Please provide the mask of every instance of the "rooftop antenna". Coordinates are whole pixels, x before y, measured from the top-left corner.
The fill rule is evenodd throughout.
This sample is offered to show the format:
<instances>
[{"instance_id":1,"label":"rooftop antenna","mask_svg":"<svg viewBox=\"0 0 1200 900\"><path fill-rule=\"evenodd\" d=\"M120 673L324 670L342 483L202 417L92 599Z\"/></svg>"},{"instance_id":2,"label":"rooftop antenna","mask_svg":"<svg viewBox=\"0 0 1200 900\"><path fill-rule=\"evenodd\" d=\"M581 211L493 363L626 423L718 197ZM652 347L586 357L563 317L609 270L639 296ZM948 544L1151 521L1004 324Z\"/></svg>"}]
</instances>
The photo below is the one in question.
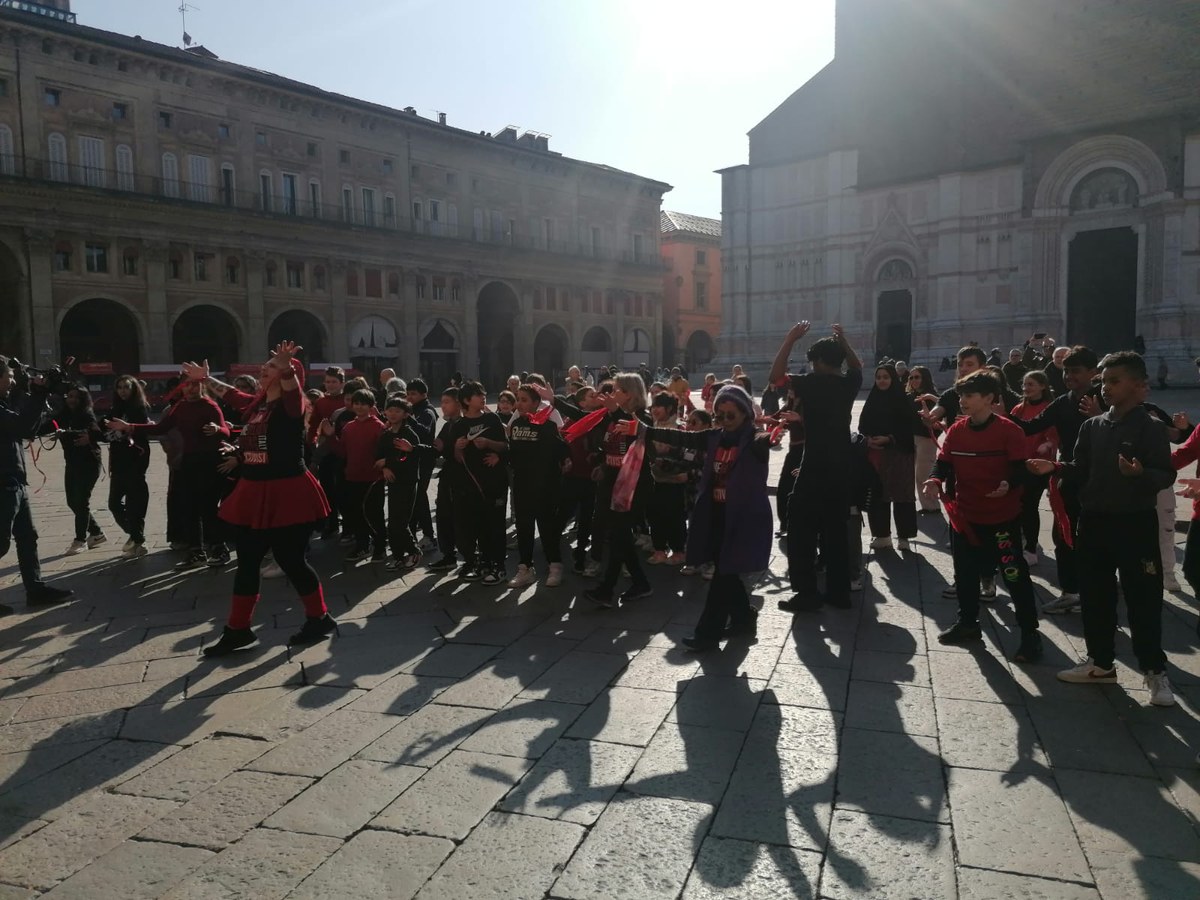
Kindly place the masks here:
<instances>
[{"instance_id":1,"label":"rooftop antenna","mask_svg":"<svg viewBox=\"0 0 1200 900\"><path fill-rule=\"evenodd\" d=\"M188 10L199 11L199 8L185 2L181 2L181 5L177 8L181 15L183 32L182 36L182 40L185 47L190 47L192 43L192 39L186 29L186 14Z\"/></svg>"}]
</instances>

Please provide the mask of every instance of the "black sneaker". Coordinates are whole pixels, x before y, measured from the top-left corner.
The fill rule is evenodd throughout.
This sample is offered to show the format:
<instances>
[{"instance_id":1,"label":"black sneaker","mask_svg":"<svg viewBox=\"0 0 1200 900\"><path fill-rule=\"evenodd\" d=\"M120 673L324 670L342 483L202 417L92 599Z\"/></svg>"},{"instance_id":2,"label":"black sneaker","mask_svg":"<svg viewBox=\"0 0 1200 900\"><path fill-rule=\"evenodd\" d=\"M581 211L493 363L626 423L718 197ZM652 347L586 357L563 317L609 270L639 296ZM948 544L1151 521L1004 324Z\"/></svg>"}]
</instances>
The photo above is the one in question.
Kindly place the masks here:
<instances>
[{"instance_id":1,"label":"black sneaker","mask_svg":"<svg viewBox=\"0 0 1200 900\"><path fill-rule=\"evenodd\" d=\"M949 628L938 635L939 643L950 645L965 643L982 639L982 632L978 623L966 623L958 621Z\"/></svg>"},{"instance_id":2,"label":"black sneaker","mask_svg":"<svg viewBox=\"0 0 1200 900\"><path fill-rule=\"evenodd\" d=\"M337 623L329 613L319 617L306 617L304 624L298 632L290 637L288 641L288 646L303 646L313 644L318 642L337 630Z\"/></svg>"},{"instance_id":3,"label":"black sneaker","mask_svg":"<svg viewBox=\"0 0 1200 900\"><path fill-rule=\"evenodd\" d=\"M470 581L479 579L483 574L481 570L476 564L470 563L466 563L455 572L457 578Z\"/></svg>"},{"instance_id":4,"label":"black sneaker","mask_svg":"<svg viewBox=\"0 0 1200 900\"><path fill-rule=\"evenodd\" d=\"M632 586L620 595L620 602L623 604L649 598L653 595L653 589L648 585L643 586Z\"/></svg>"},{"instance_id":5,"label":"black sneaker","mask_svg":"<svg viewBox=\"0 0 1200 900\"><path fill-rule=\"evenodd\" d=\"M370 558L372 562L384 562L388 559L386 551L381 552L373 552Z\"/></svg>"},{"instance_id":6,"label":"black sneaker","mask_svg":"<svg viewBox=\"0 0 1200 900\"><path fill-rule=\"evenodd\" d=\"M1024 663L1037 663L1043 658L1043 648L1040 635L1036 630L1022 635L1021 643L1013 657L1013 662Z\"/></svg>"},{"instance_id":7,"label":"black sneaker","mask_svg":"<svg viewBox=\"0 0 1200 900\"><path fill-rule=\"evenodd\" d=\"M689 650L693 652L704 652L714 650L719 648L719 640L712 638L689 637L682 639L682 644Z\"/></svg>"},{"instance_id":8,"label":"black sneaker","mask_svg":"<svg viewBox=\"0 0 1200 900\"><path fill-rule=\"evenodd\" d=\"M73 590L53 587L43 584L38 587L27 591L27 606L34 607L52 605L70 600L73 596ZM12 607L7 607L7 612L12 612Z\"/></svg>"},{"instance_id":9,"label":"black sneaker","mask_svg":"<svg viewBox=\"0 0 1200 900\"><path fill-rule=\"evenodd\" d=\"M611 593L596 588L583 591L582 596L588 601L601 608L610 609L615 605Z\"/></svg>"},{"instance_id":10,"label":"black sneaker","mask_svg":"<svg viewBox=\"0 0 1200 900\"><path fill-rule=\"evenodd\" d=\"M813 612L821 609L824 603L823 598L818 594L806 595L796 594L791 599L778 602L778 608L783 611L795 613L800 612Z\"/></svg>"},{"instance_id":11,"label":"black sneaker","mask_svg":"<svg viewBox=\"0 0 1200 900\"><path fill-rule=\"evenodd\" d=\"M825 604L831 607L839 609L848 609L852 608L852 602L849 594L843 595L831 595L827 594L824 599Z\"/></svg>"},{"instance_id":12,"label":"black sneaker","mask_svg":"<svg viewBox=\"0 0 1200 900\"><path fill-rule=\"evenodd\" d=\"M430 571L439 572L443 572L452 570L456 568L457 562L454 557L447 556L443 556L426 566Z\"/></svg>"},{"instance_id":13,"label":"black sneaker","mask_svg":"<svg viewBox=\"0 0 1200 900\"><path fill-rule=\"evenodd\" d=\"M746 617L742 621L731 623L725 631L725 637L749 637L753 638L757 636L757 632L758 610L751 607Z\"/></svg>"},{"instance_id":14,"label":"black sneaker","mask_svg":"<svg viewBox=\"0 0 1200 900\"><path fill-rule=\"evenodd\" d=\"M481 583L487 585L495 585L501 583L503 573L495 568L489 568L482 573Z\"/></svg>"},{"instance_id":15,"label":"black sneaker","mask_svg":"<svg viewBox=\"0 0 1200 900\"><path fill-rule=\"evenodd\" d=\"M208 555L204 550L196 549L189 552L185 558L175 564L174 569L181 570L197 568L207 565Z\"/></svg>"},{"instance_id":16,"label":"black sneaker","mask_svg":"<svg viewBox=\"0 0 1200 900\"><path fill-rule=\"evenodd\" d=\"M251 628L235 629L225 625L220 639L216 643L204 648L203 653L205 657L212 658L224 656L236 651L253 645L257 643L257 638Z\"/></svg>"},{"instance_id":17,"label":"black sneaker","mask_svg":"<svg viewBox=\"0 0 1200 900\"><path fill-rule=\"evenodd\" d=\"M369 549L365 548L357 548L350 551L344 558L344 562L356 562L367 559L371 556Z\"/></svg>"},{"instance_id":18,"label":"black sneaker","mask_svg":"<svg viewBox=\"0 0 1200 900\"><path fill-rule=\"evenodd\" d=\"M205 561L206 566L213 568L219 568L229 564L231 560L231 555L227 548L222 547L208 552Z\"/></svg>"}]
</instances>

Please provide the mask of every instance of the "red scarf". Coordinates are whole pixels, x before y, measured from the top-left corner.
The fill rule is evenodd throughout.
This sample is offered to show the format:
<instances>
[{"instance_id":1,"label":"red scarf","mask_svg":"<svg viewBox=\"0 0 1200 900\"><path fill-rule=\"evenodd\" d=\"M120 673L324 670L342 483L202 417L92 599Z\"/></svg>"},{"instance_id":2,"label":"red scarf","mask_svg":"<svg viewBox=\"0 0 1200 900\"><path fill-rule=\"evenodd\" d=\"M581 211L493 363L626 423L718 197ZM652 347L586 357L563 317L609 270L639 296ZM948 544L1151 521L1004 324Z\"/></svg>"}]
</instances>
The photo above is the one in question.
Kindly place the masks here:
<instances>
[{"instance_id":1,"label":"red scarf","mask_svg":"<svg viewBox=\"0 0 1200 900\"><path fill-rule=\"evenodd\" d=\"M606 409L602 408L590 413L565 427L562 431L563 438L569 443L573 442L591 432L608 414Z\"/></svg>"},{"instance_id":2,"label":"red scarf","mask_svg":"<svg viewBox=\"0 0 1200 900\"><path fill-rule=\"evenodd\" d=\"M955 501L942 491L940 498L946 511L949 522L954 531L964 536L972 546L980 546L980 542L969 522L963 517Z\"/></svg>"},{"instance_id":3,"label":"red scarf","mask_svg":"<svg viewBox=\"0 0 1200 900\"><path fill-rule=\"evenodd\" d=\"M545 406L530 414L526 417L530 424L535 425L540 425L548 421L551 415L554 411L554 407L550 404L546 404Z\"/></svg>"},{"instance_id":4,"label":"red scarf","mask_svg":"<svg viewBox=\"0 0 1200 900\"><path fill-rule=\"evenodd\" d=\"M1073 548L1073 537L1071 524L1060 489L1060 478L1051 476L1049 483L1049 499L1056 528L1063 541L1068 547Z\"/></svg>"},{"instance_id":5,"label":"red scarf","mask_svg":"<svg viewBox=\"0 0 1200 900\"><path fill-rule=\"evenodd\" d=\"M627 512L631 509L634 495L640 476L645 453L645 427L636 419L631 420L639 435L638 439L630 447L624 458L613 487L611 509L617 512Z\"/></svg>"}]
</instances>

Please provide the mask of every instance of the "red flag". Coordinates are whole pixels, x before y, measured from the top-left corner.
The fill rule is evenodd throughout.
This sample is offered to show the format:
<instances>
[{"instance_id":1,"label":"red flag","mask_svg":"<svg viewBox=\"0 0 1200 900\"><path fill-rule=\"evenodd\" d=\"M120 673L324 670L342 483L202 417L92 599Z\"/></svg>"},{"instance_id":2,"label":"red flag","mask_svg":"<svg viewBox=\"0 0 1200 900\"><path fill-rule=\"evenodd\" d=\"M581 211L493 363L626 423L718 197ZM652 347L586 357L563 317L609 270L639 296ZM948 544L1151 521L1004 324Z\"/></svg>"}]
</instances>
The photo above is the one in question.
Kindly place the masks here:
<instances>
[{"instance_id":1,"label":"red flag","mask_svg":"<svg viewBox=\"0 0 1200 900\"><path fill-rule=\"evenodd\" d=\"M963 517L955 501L950 498L944 492L940 494L940 498L945 508L949 522L954 531L962 535L974 546L979 546L980 542L969 522Z\"/></svg>"},{"instance_id":2,"label":"red flag","mask_svg":"<svg viewBox=\"0 0 1200 900\"><path fill-rule=\"evenodd\" d=\"M544 424L548 420L554 411L554 407L550 404L546 404L526 417L531 424L536 425Z\"/></svg>"},{"instance_id":3,"label":"red flag","mask_svg":"<svg viewBox=\"0 0 1200 900\"><path fill-rule=\"evenodd\" d=\"M612 491L611 510L619 512L627 512L631 509L634 495L640 477L645 451L645 433L631 445L623 460ZM632 419L635 431L640 425L637 419Z\"/></svg>"},{"instance_id":4,"label":"red flag","mask_svg":"<svg viewBox=\"0 0 1200 900\"><path fill-rule=\"evenodd\" d=\"M1067 546L1073 548L1073 537L1071 523L1060 488L1060 478L1052 477L1049 483L1049 498L1055 525L1062 539Z\"/></svg>"},{"instance_id":5,"label":"red flag","mask_svg":"<svg viewBox=\"0 0 1200 900\"><path fill-rule=\"evenodd\" d=\"M602 408L593 412L570 424L561 431L565 440L570 443L588 434L607 416L607 410Z\"/></svg>"}]
</instances>

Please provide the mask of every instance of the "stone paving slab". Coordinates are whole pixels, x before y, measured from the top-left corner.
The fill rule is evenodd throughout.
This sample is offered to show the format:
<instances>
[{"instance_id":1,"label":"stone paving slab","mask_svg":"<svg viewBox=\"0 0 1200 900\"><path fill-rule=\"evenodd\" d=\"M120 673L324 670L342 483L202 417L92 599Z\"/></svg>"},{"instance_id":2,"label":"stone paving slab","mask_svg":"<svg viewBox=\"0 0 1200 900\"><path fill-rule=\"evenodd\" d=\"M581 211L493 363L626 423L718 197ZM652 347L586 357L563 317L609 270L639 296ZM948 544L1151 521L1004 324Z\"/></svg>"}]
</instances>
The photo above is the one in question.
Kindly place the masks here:
<instances>
[{"instance_id":1,"label":"stone paving slab","mask_svg":"<svg viewBox=\"0 0 1200 900\"><path fill-rule=\"evenodd\" d=\"M61 557L72 528L52 471L35 509L48 575L80 592L75 603L0 619L0 898L67 897L403 897L698 898L857 897L1170 898L1200 896L1200 662L1192 597L1170 596L1164 616L1164 641L1180 705L1151 708L1124 631L1118 635L1118 685L1082 689L1055 679L1083 648L1079 615L1046 618L1044 663L1021 667L1006 660L1017 644L1008 599L983 609L984 641L969 647L942 647L935 633L954 619L955 603L939 596L951 569L941 522L924 516L914 554L867 553L866 586L850 608L794 617L775 609L787 595L784 557L777 547L755 601L763 604L757 642L733 641L716 653L690 655L678 643L696 623L709 583L652 566L655 597L626 610L597 611L578 596L587 582L569 575L562 588L509 591L416 572L394 580L378 566L345 567L332 541L311 546L341 635L293 654L285 646L303 611L283 581L266 583L258 617L260 647L215 663L197 654L219 631L233 570L180 573L158 540L150 557L118 563L119 540L77 557ZM22 603L11 555L0 575L0 601ZM1053 560L1033 569L1041 596L1055 596ZM149 530L162 534L161 508L155 506ZM162 472L152 466L152 489L162 495Z\"/></svg>"}]
</instances>

